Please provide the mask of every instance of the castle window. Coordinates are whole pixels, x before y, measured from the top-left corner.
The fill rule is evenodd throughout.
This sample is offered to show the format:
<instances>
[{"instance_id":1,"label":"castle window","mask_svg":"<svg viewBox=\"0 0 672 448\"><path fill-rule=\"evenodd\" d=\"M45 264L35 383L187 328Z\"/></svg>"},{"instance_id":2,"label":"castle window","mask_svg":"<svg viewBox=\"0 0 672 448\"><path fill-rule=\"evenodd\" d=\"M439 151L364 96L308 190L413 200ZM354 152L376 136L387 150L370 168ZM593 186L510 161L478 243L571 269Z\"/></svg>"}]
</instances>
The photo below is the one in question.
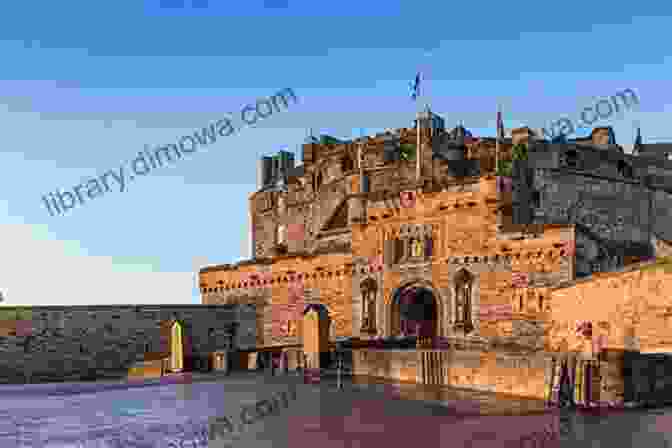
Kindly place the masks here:
<instances>
[{"instance_id":1,"label":"castle window","mask_svg":"<svg viewBox=\"0 0 672 448\"><path fill-rule=\"evenodd\" d=\"M633 174L632 169L625 161L621 160L619 161L618 162L618 172L619 176L629 178L631 178Z\"/></svg>"},{"instance_id":2,"label":"castle window","mask_svg":"<svg viewBox=\"0 0 672 448\"><path fill-rule=\"evenodd\" d=\"M541 193L538 191L534 191L532 194L532 206L535 208L540 208L541 206Z\"/></svg>"},{"instance_id":3,"label":"castle window","mask_svg":"<svg viewBox=\"0 0 672 448\"><path fill-rule=\"evenodd\" d=\"M354 168L354 163L352 159L349 155L346 155L341 161L341 169L343 173L351 172Z\"/></svg>"}]
</instances>

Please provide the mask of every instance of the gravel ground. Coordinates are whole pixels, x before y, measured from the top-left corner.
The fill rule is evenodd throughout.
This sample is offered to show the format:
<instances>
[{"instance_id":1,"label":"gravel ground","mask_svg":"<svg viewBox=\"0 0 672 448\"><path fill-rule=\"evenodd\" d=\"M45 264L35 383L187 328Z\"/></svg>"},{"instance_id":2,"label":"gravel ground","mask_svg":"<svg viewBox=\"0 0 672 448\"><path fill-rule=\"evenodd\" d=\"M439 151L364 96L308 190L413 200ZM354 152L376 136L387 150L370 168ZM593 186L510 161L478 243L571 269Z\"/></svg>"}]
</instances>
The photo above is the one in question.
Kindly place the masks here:
<instances>
[{"instance_id":1,"label":"gravel ground","mask_svg":"<svg viewBox=\"0 0 672 448\"><path fill-rule=\"evenodd\" d=\"M228 377L196 376L191 384L165 384L109 388L110 383L97 384L96 388L84 390L76 385L41 385L35 389L0 391L0 448L25 447L167 448L218 447L306 447L315 448L380 446L385 447L508 447L525 448L529 446L615 447L619 446L666 447L672 440L672 412L668 409L612 412L607 415L562 414L546 409L539 402L479 392L408 385L396 385L379 381L345 381L342 389L337 389L334 378L324 380L318 385L307 385L297 376L273 376L251 372L241 372ZM220 431L217 440L208 442L203 438L214 418L226 416L233 432L226 436ZM288 393L277 407L262 406L254 411L256 405L265 400L272 400L283 392ZM241 418L251 420L246 424L241 423Z\"/></svg>"}]
</instances>

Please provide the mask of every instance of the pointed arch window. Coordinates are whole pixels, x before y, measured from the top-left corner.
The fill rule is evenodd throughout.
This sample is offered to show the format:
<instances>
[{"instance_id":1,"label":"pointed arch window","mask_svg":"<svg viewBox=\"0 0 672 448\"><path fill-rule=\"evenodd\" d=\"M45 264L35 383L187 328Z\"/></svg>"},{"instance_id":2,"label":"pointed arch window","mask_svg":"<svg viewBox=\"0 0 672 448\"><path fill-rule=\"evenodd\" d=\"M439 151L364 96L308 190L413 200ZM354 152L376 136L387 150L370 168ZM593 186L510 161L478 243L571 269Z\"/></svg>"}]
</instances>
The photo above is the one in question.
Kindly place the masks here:
<instances>
[{"instance_id":1,"label":"pointed arch window","mask_svg":"<svg viewBox=\"0 0 672 448\"><path fill-rule=\"evenodd\" d=\"M456 326L463 327L467 332L473 330L472 315L472 298L474 279L473 275L465 270L461 270L457 275L455 279L455 322Z\"/></svg>"}]
</instances>

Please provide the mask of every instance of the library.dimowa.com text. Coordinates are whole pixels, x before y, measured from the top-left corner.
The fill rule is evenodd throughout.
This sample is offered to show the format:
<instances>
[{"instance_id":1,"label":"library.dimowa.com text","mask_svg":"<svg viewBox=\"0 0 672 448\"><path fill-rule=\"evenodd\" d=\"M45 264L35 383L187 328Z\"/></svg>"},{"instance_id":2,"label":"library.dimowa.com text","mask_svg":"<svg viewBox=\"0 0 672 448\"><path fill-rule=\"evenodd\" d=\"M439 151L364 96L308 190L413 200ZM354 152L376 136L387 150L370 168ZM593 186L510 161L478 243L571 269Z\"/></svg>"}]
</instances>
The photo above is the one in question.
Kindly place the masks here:
<instances>
[{"instance_id":1,"label":"library.dimowa.com text","mask_svg":"<svg viewBox=\"0 0 672 448\"><path fill-rule=\"evenodd\" d=\"M146 146L144 150L139 152L136 158L129 162L129 171L123 164L116 170L110 170L99 176L94 177L67 190L60 189L42 196L42 200L51 216L61 215L78 205L84 205L86 201L99 197L110 191L116 186L120 192L124 192L128 184L138 176L145 176L150 173L152 169L160 168L166 163L173 163L185 155L196 152L196 148L214 144L218 137L227 137L246 125L254 125L261 119L265 119L289 106L290 97L296 104L297 99L292 88L286 88L269 97L257 100L254 105L248 105L241 109L240 118L244 124L236 128L229 117L220 119L196 131L192 134L182 136L177 142L164 145L151 150Z\"/></svg>"}]
</instances>

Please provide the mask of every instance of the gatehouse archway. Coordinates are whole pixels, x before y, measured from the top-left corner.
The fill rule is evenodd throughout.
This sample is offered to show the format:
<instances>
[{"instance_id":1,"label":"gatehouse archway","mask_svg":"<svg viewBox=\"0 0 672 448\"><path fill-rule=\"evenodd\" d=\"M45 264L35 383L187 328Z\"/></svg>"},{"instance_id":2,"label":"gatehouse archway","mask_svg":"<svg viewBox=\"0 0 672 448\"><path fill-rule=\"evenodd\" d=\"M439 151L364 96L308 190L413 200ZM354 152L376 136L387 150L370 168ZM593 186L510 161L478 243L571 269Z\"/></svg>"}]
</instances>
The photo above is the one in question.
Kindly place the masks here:
<instances>
[{"instance_id":1,"label":"gatehouse archway","mask_svg":"<svg viewBox=\"0 0 672 448\"><path fill-rule=\"evenodd\" d=\"M416 283L411 283L397 289L393 294L390 305L389 323L388 327L390 336L400 336L404 337L415 336L423 338L433 338L441 335L440 320L442 307L435 291L429 286Z\"/></svg>"}]
</instances>

